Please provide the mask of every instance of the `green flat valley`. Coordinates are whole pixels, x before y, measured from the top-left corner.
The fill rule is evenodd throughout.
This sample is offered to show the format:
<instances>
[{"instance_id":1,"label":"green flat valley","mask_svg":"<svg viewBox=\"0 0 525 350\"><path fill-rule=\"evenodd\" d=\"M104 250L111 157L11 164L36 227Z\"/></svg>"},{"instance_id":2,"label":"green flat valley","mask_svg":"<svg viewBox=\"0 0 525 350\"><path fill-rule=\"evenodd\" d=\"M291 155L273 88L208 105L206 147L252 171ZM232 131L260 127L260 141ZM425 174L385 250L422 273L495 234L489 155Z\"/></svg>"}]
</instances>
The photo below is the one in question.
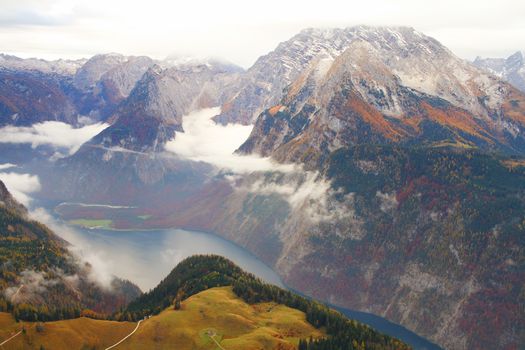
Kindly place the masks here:
<instances>
[{"instance_id":1,"label":"green flat valley","mask_svg":"<svg viewBox=\"0 0 525 350\"><path fill-rule=\"evenodd\" d=\"M112 220L102 219L98 220L92 219L78 219L74 220L70 220L69 222L71 225L80 226L86 228L104 228L106 229L111 228L112 222Z\"/></svg>"}]
</instances>

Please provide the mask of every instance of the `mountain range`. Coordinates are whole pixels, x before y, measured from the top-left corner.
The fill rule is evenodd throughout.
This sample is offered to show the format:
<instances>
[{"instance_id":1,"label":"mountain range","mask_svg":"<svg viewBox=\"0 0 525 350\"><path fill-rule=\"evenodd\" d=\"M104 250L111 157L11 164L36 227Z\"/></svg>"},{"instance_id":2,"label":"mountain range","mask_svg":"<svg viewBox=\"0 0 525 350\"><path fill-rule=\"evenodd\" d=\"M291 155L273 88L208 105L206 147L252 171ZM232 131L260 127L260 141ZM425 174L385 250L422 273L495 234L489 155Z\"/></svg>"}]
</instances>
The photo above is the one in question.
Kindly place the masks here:
<instances>
[{"instance_id":1,"label":"mountain range","mask_svg":"<svg viewBox=\"0 0 525 350\"><path fill-rule=\"evenodd\" d=\"M376 313L407 327L449 349L520 348L525 344L523 309L525 202L525 94L523 90L523 58L520 52L506 59L476 59L473 63L461 59L436 40L408 27L379 27L360 26L341 29L305 29L259 59L246 71L229 63L171 58L164 61L113 54L96 56L88 60L47 62L2 56L0 62L0 125L23 126L50 120L76 125L105 121L109 126L70 155L44 166L36 160L28 166L41 176L43 191L36 195L48 200L135 206L133 216L148 214L146 220L131 220L113 210L62 208L65 218L115 218L116 229L178 227L214 232L245 247L277 271L290 287L316 298L344 307ZM221 112L212 119L225 127L232 124L254 125L250 135L235 151L239 161L251 157L268 157L275 166L263 171L237 172L188 159L166 150L166 143L185 131L183 117L194 110L221 105Z\"/></svg>"},{"instance_id":2,"label":"mountain range","mask_svg":"<svg viewBox=\"0 0 525 350\"><path fill-rule=\"evenodd\" d=\"M522 51L518 51L506 58L483 58L478 56L473 62L474 65L483 69L504 79L522 91L525 91L525 63Z\"/></svg>"}]
</instances>

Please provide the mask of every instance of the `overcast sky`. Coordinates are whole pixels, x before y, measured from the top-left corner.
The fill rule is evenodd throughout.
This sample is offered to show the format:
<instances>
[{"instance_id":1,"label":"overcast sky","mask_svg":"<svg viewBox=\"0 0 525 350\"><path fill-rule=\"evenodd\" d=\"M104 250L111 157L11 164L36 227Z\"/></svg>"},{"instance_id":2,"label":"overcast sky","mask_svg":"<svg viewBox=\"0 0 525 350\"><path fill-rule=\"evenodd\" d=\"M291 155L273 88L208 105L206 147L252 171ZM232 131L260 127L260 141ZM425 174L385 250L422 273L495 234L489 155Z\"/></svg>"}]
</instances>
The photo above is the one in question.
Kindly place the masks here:
<instances>
[{"instance_id":1,"label":"overcast sky","mask_svg":"<svg viewBox=\"0 0 525 350\"><path fill-rule=\"evenodd\" d=\"M164 1L102 0L0 0L0 51L25 57L60 58L73 58L88 57L96 53L111 52L148 55L157 58L162 58L170 54L184 54L221 57L248 68L259 56L271 50L280 42L286 40L305 27L343 27L361 24L376 25L408 25L436 38L460 56L471 59L478 55L487 56L506 56L518 50L525 50L525 0L365 0L323 0L309 1L265 0L261 1L205 0Z\"/></svg>"}]
</instances>

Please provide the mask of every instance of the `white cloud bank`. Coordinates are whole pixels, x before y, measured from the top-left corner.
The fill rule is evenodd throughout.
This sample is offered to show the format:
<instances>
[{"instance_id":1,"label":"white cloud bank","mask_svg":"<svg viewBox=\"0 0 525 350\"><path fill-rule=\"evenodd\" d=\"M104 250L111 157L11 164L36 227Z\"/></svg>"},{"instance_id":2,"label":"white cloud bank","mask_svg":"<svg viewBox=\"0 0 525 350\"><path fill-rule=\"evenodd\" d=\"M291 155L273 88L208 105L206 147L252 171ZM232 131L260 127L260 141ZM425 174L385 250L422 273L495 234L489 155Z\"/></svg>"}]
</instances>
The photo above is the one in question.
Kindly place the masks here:
<instances>
[{"instance_id":1,"label":"white cloud bank","mask_svg":"<svg viewBox=\"0 0 525 350\"><path fill-rule=\"evenodd\" d=\"M70 125L65 123L54 121L47 121L27 127L7 126L0 128L0 143L29 144L34 148L41 145L50 145L59 148L63 148L67 149L69 154L74 153L84 143L102 131L110 125L103 123L99 123L88 125L78 128L74 128Z\"/></svg>"},{"instance_id":2,"label":"white cloud bank","mask_svg":"<svg viewBox=\"0 0 525 350\"><path fill-rule=\"evenodd\" d=\"M79 233L73 228L57 220L43 208L36 208L29 213L31 218L45 224L50 228L59 236L71 244L68 249L74 256L78 258L81 263L87 262L92 266L88 276L91 280L107 290L112 289L111 284L115 277L113 273L115 269L114 265L118 262L127 265L130 261L116 259L101 252Z\"/></svg>"},{"instance_id":3,"label":"white cloud bank","mask_svg":"<svg viewBox=\"0 0 525 350\"><path fill-rule=\"evenodd\" d=\"M41 189L41 185L38 176L29 174L23 174L11 172L0 172L0 180L3 181L9 191L13 196L17 200L24 205L27 206L30 204L31 200L30 194L36 192L37 192ZM6 164L1 164L0 167Z\"/></svg>"},{"instance_id":4,"label":"white cloud bank","mask_svg":"<svg viewBox=\"0 0 525 350\"><path fill-rule=\"evenodd\" d=\"M220 108L210 108L193 112L183 118L183 127L185 132L176 134L175 139L166 143L166 150L194 161L202 161L232 172L237 175L226 177L237 190L266 195L273 194L279 195L288 202L292 210L304 211L308 213L307 217L311 222L327 221L345 216L338 207L344 208L337 204L334 198L335 193L331 188L331 184L317 172L305 171L300 164L280 164L273 161L269 158L264 158L253 155L239 155L233 153L247 138L250 134L253 126L231 125L224 126L213 122L212 117L220 113Z\"/></svg>"},{"instance_id":5,"label":"white cloud bank","mask_svg":"<svg viewBox=\"0 0 525 350\"><path fill-rule=\"evenodd\" d=\"M0 164L0 170L3 170L11 168L16 167L16 165L11 163L3 163L5 164Z\"/></svg>"},{"instance_id":6,"label":"white cloud bank","mask_svg":"<svg viewBox=\"0 0 525 350\"><path fill-rule=\"evenodd\" d=\"M211 118L220 113L220 107L199 110L191 113L183 117L183 127L185 132L176 133L175 139L170 141L165 145L166 150L170 151L190 160L206 162L222 169L226 169L236 173L247 173L257 171L275 171L288 172L294 169L294 165L286 165L275 163L269 158L263 158L251 155L238 155L233 153L249 136L254 126L248 126L237 124L229 124L225 126L215 123Z\"/></svg>"}]
</instances>

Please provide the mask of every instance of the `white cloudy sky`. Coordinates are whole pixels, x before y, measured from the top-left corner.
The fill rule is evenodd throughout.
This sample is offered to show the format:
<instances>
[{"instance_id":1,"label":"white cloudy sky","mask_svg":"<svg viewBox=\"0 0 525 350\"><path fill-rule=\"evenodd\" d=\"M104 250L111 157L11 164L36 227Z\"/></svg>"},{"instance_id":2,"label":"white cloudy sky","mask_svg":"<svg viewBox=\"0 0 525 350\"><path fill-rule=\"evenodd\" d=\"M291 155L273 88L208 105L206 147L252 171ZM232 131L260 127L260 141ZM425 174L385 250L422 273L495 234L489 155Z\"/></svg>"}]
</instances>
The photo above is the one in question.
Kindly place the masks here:
<instances>
[{"instance_id":1,"label":"white cloudy sky","mask_svg":"<svg viewBox=\"0 0 525 350\"><path fill-rule=\"evenodd\" d=\"M492 56L505 56L517 50L525 50L525 1L521 0L428 0L367 0L290 0L241 1L237 0L162 1L158 0L140 1L118 0L0 0L0 40L2 51L26 57L31 56L50 58L66 57L75 58L84 57L103 52L119 52L127 54L143 54L161 58L172 53L223 57L248 68L257 57L273 49L279 42L287 39L304 27L341 27L360 24L381 25L408 25L435 37L462 57L473 58L477 55Z\"/></svg>"}]
</instances>

